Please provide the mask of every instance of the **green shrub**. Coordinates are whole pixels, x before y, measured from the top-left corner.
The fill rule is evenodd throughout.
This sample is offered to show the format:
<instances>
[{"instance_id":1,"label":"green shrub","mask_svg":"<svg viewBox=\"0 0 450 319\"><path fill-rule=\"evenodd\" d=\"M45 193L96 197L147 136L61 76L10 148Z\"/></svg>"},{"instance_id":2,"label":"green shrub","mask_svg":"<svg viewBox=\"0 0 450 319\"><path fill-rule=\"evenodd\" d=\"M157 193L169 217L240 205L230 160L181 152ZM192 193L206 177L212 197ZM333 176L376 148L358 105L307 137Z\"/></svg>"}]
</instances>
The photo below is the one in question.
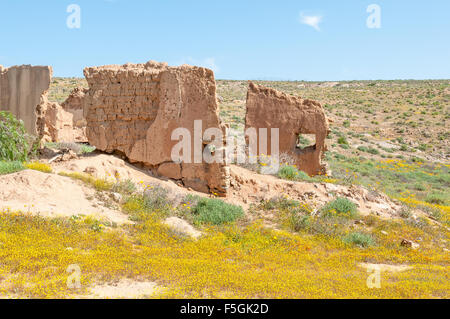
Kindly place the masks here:
<instances>
[{"instance_id":1,"label":"green shrub","mask_svg":"<svg viewBox=\"0 0 450 319\"><path fill-rule=\"evenodd\" d=\"M0 160L15 161L27 161L30 146L27 140L27 136L23 122L23 121L16 119L10 112L0 111Z\"/></svg>"},{"instance_id":2,"label":"green shrub","mask_svg":"<svg viewBox=\"0 0 450 319\"><path fill-rule=\"evenodd\" d=\"M122 206L123 211L124 211L131 215L131 220L136 221L142 221L144 220L153 214L159 215L161 217L165 217L169 215L169 211L171 208L172 203L167 196L167 190L161 187L154 187L148 190L143 193L139 194L133 194L127 198L125 202Z\"/></svg>"},{"instance_id":3,"label":"green shrub","mask_svg":"<svg viewBox=\"0 0 450 319\"><path fill-rule=\"evenodd\" d=\"M49 142L44 145L47 147L59 150L65 149L69 149L79 155L93 152L96 148L92 146L86 144L69 142Z\"/></svg>"},{"instance_id":4,"label":"green shrub","mask_svg":"<svg viewBox=\"0 0 450 319\"><path fill-rule=\"evenodd\" d=\"M343 241L348 244L351 244L356 245L362 247L369 247L375 245L375 241L373 237L369 234L367 234L356 232L354 232L347 235L343 238Z\"/></svg>"},{"instance_id":5,"label":"green shrub","mask_svg":"<svg viewBox=\"0 0 450 319\"><path fill-rule=\"evenodd\" d=\"M288 218L288 225L291 230L295 232L299 232L301 230L305 230L309 228L311 224L311 217L308 215L302 215L294 213L292 213Z\"/></svg>"},{"instance_id":6,"label":"green shrub","mask_svg":"<svg viewBox=\"0 0 450 319\"><path fill-rule=\"evenodd\" d=\"M346 138L342 136L338 138L337 143L343 145L343 144L348 145L348 142Z\"/></svg>"},{"instance_id":7,"label":"green shrub","mask_svg":"<svg viewBox=\"0 0 450 319\"><path fill-rule=\"evenodd\" d=\"M298 207L300 204L300 202L283 197L274 197L269 200L263 201L260 203L259 208L260 208L266 211L276 209L288 209Z\"/></svg>"},{"instance_id":8,"label":"green shrub","mask_svg":"<svg viewBox=\"0 0 450 319\"><path fill-rule=\"evenodd\" d=\"M133 194L136 190L136 187L132 180L128 179L124 180L120 180L113 185L112 190L114 192L120 193L122 194L129 195Z\"/></svg>"},{"instance_id":9,"label":"green shrub","mask_svg":"<svg viewBox=\"0 0 450 319\"><path fill-rule=\"evenodd\" d=\"M346 198L339 197L334 200L328 203L321 209L322 215L325 217L330 216L334 216L336 215L349 218L355 218L359 215L357 213L357 208L355 204Z\"/></svg>"},{"instance_id":10,"label":"green shrub","mask_svg":"<svg viewBox=\"0 0 450 319\"><path fill-rule=\"evenodd\" d=\"M226 203L223 200L215 199L201 198L198 203L192 210L194 215L194 221L199 224L204 224L202 223L217 225L228 223L232 222L244 215L242 207Z\"/></svg>"},{"instance_id":11,"label":"green shrub","mask_svg":"<svg viewBox=\"0 0 450 319\"><path fill-rule=\"evenodd\" d=\"M369 153L375 155L379 154L379 151L377 149L370 147L362 146L358 146L357 150L358 149L360 151Z\"/></svg>"},{"instance_id":12,"label":"green shrub","mask_svg":"<svg viewBox=\"0 0 450 319\"><path fill-rule=\"evenodd\" d=\"M22 163L18 161L9 162L1 161L0 162L0 175L3 175L12 173L20 171L25 169Z\"/></svg>"},{"instance_id":13,"label":"green shrub","mask_svg":"<svg viewBox=\"0 0 450 319\"><path fill-rule=\"evenodd\" d=\"M425 201L432 204L443 205L447 202L447 199L445 194L437 192L434 192L430 193L426 196Z\"/></svg>"},{"instance_id":14,"label":"green shrub","mask_svg":"<svg viewBox=\"0 0 450 319\"><path fill-rule=\"evenodd\" d=\"M304 171L298 170L295 166L287 165L283 165L280 169L278 173L278 177L283 179L290 180L294 180L311 181L311 177L306 173Z\"/></svg>"},{"instance_id":15,"label":"green shrub","mask_svg":"<svg viewBox=\"0 0 450 319\"><path fill-rule=\"evenodd\" d=\"M298 178L299 172L296 167L294 167L290 165L284 165L279 169L278 176L283 179L290 180L294 180Z\"/></svg>"}]
</instances>

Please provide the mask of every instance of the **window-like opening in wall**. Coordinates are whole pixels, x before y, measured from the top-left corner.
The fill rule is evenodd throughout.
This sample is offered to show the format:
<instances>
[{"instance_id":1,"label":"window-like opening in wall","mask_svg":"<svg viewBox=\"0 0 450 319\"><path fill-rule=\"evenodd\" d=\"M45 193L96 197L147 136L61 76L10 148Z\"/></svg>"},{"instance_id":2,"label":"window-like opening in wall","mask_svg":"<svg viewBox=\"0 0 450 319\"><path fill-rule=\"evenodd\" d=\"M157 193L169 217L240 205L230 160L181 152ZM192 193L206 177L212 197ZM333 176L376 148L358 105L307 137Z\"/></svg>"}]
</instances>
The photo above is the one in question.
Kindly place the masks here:
<instances>
[{"instance_id":1,"label":"window-like opening in wall","mask_svg":"<svg viewBox=\"0 0 450 319\"><path fill-rule=\"evenodd\" d=\"M316 135L314 134L299 134L297 139L296 148L302 150L309 148L316 148Z\"/></svg>"}]
</instances>

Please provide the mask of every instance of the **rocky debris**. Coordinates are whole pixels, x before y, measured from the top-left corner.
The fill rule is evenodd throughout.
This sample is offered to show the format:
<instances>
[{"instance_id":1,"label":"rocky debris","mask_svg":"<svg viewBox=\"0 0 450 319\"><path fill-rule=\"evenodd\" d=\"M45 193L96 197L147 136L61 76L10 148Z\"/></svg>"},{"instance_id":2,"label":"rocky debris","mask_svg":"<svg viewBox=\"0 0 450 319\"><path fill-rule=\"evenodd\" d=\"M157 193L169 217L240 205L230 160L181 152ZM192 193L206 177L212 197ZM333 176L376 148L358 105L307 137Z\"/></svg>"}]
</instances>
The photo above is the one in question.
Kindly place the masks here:
<instances>
[{"instance_id":1,"label":"rocky debris","mask_svg":"<svg viewBox=\"0 0 450 319\"><path fill-rule=\"evenodd\" d=\"M9 68L0 68L0 110L5 110L10 112L23 121L25 128L28 134L39 135L37 129L37 121L36 106L40 103L42 95L46 94L51 82L52 70L51 66L40 66L22 65L20 66L13 66Z\"/></svg>"},{"instance_id":2,"label":"rocky debris","mask_svg":"<svg viewBox=\"0 0 450 319\"><path fill-rule=\"evenodd\" d=\"M411 241L406 239L402 239L400 245L403 247L415 249L417 249L421 246L420 245Z\"/></svg>"},{"instance_id":3,"label":"rocky debris","mask_svg":"<svg viewBox=\"0 0 450 319\"><path fill-rule=\"evenodd\" d=\"M168 217L164 222L165 226L166 225L173 230L182 234L190 237L195 239L199 238L202 234L201 232L197 230L187 222L184 220L177 217Z\"/></svg>"},{"instance_id":4,"label":"rocky debris","mask_svg":"<svg viewBox=\"0 0 450 319\"><path fill-rule=\"evenodd\" d=\"M61 105L64 110L72 115L73 127L78 133L75 138L77 142L87 142L86 132L85 134L86 128L86 120L84 117L84 111L83 113L84 105L84 101L85 95L89 89L85 88L77 87L71 92L69 96Z\"/></svg>"},{"instance_id":5,"label":"rocky debris","mask_svg":"<svg viewBox=\"0 0 450 319\"><path fill-rule=\"evenodd\" d=\"M110 194L112 195L111 196L114 201L118 203L121 203L123 198L121 194L114 192Z\"/></svg>"},{"instance_id":6,"label":"rocky debris","mask_svg":"<svg viewBox=\"0 0 450 319\"><path fill-rule=\"evenodd\" d=\"M314 175L322 173L326 173L327 167L320 162L326 150L325 139L329 132L329 124L324 111L320 103L312 100L291 96L273 89L257 85L250 81L248 89L246 107L246 129L251 128L256 128L258 133L260 128L267 128L268 141L271 141L271 128L279 128L279 150L280 154L286 154L293 158L297 167L310 175ZM300 134L311 134L315 135L315 144L304 148L298 147ZM272 154L270 142L268 142L266 155ZM264 153L258 149L258 154Z\"/></svg>"},{"instance_id":7,"label":"rocky debris","mask_svg":"<svg viewBox=\"0 0 450 319\"><path fill-rule=\"evenodd\" d=\"M39 150L40 158L42 159L46 159L48 160L60 154L60 150L44 146L44 147Z\"/></svg>"},{"instance_id":8,"label":"rocky debris","mask_svg":"<svg viewBox=\"0 0 450 319\"><path fill-rule=\"evenodd\" d=\"M178 67L170 67L165 63L151 61L145 64L126 64L122 66L114 65L84 68L84 73L90 88L85 94L84 114L87 123L86 132L90 144L103 151L123 153L131 162L141 163L161 175L182 181L185 186L202 192L218 194L225 197L229 181L225 164L194 163L194 148L191 153L191 163L184 162L180 164L173 162L171 154L174 146L180 142L172 139L172 132L178 128L183 128L190 132L190 139L197 138L194 134L194 121L202 120L201 137L207 128L218 128L224 131L224 126L219 119L214 74L210 69L185 65ZM202 149L208 144L205 140L200 142Z\"/></svg>"},{"instance_id":9,"label":"rocky debris","mask_svg":"<svg viewBox=\"0 0 450 319\"><path fill-rule=\"evenodd\" d=\"M49 159L48 163L68 161L79 158L75 152L68 148L64 148L55 152L55 154Z\"/></svg>"}]
</instances>

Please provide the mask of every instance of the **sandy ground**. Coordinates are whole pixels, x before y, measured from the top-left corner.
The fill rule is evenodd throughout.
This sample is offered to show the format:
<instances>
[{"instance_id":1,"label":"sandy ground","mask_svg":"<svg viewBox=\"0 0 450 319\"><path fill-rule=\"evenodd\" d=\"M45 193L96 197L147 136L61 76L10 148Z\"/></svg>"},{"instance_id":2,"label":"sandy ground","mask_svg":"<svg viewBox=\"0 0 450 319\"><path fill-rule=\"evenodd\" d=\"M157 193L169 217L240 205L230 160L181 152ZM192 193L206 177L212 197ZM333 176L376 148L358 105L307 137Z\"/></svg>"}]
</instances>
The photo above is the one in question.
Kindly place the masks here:
<instances>
[{"instance_id":1,"label":"sandy ground","mask_svg":"<svg viewBox=\"0 0 450 319\"><path fill-rule=\"evenodd\" d=\"M144 282L134 281L126 279L121 279L118 283L105 285L97 285L90 289L90 294L82 297L82 298L97 299L132 299L149 298L158 293L162 291L162 288L158 286L155 282Z\"/></svg>"},{"instance_id":2,"label":"sandy ground","mask_svg":"<svg viewBox=\"0 0 450 319\"><path fill-rule=\"evenodd\" d=\"M168 190L169 197L176 202L181 200L188 194L194 194L205 197L210 195L196 192L185 188L175 181L153 177L150 171L136 167L113 155L95 153L79 158L64 162L52 163L53 175L31 170L27 170L7 175L0 176L0 209L10 209L14 211L22 211L45 216L68 216L80 214L93 215L100 219L104 219L121 224L128 222L127 216L119 211L106 207L94 197L96 191L76 180L56 174L62 171L87 172L99 178L106 177L112 180L119 176L120 180L129 179L142 188L147 185L163 187ZM388 218L395 216L400 207L382 194L375 193L358 186L347 187L324 183L293 182L279 179L273 176L259 174L241 167L231 165L231 185L228 196L223 200L235 204L240 205L247 210L250 206L275 197L284 196L310 204L314 207L318 207L338 196L344 196L356 203L362 214L374 213L382 217Z\"/></svg>"},{"instance_id":3,"label":"sandy ground","mask_svg":"<svg viewBox=\"0 0 450 319\"><path fill-rule=\"evenodd\" d=\"M128 222L128 216L118 211L110 209L93 200L86 198L90 196L94 198L95 191L70 178L61 176L54 174L48 174L32 170L26 170L19 172L7 175L0 176L0 210L6 210L27 212L40 215L46 217L64 216L68 217L79 214L90 215L94 216L99 219L117 223L119 224Z\"/></svg>"}]
</instances>

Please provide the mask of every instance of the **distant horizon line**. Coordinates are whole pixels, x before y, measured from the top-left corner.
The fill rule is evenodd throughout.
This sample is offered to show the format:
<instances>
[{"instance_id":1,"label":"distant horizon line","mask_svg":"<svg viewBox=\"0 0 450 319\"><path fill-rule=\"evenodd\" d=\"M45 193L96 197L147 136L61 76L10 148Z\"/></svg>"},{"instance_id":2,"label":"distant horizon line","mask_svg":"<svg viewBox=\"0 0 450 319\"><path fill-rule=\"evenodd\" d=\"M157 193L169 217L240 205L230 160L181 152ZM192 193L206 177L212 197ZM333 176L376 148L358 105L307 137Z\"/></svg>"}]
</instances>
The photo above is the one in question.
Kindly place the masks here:
<instances>
[{"instance_id":1,"label":"distant horizon line","mask_svg":"<svg viewBox=\"0 0 450 319\"><path fill-rule=\"evenodd\" d=\"M305 83L312 82L362 82L393 81L450 81L450 77L448 78L423 78L419 79L415 78L409 78L403 79L399 78L395 79L365 79L343 80L303 80L281 79L275 79L277 78L271 79L241 79L219 78L215 78L215 80L224 81L250 81L273 82L307 82ZM66 78L70 79L71 78L84 79L84 76L59 76L53 75L53 78Z\"/></svg>"},{"instance_id":2,"label":"distant horizon line","mask_svg":"<svg viewBox=\"0 0 450 319\"><path fill-rule=\"evenodd\" d=\"M450 80L450 76L447 78L407 78L385 79L363 79L341 80L335 80L337 79L329 80L308 80L288 79L284 79L275 77L247 79L217 78L215 74L215 80L230 81L256 81L279 82L323 82L351 82L388 81L445 81ZM85 76L62 76L53 74L51 78L72 78L83 79ZM26 64L6 66L1 64L4 68L9 68L17 66L25 65L36 66L50 66L48 65L38 65ZM209 69L211 69L207 67L199 66ZM121 63L116 65L122 65ZM53 68L54 67L50 65Z\"/></svg>"}]
</instances>

